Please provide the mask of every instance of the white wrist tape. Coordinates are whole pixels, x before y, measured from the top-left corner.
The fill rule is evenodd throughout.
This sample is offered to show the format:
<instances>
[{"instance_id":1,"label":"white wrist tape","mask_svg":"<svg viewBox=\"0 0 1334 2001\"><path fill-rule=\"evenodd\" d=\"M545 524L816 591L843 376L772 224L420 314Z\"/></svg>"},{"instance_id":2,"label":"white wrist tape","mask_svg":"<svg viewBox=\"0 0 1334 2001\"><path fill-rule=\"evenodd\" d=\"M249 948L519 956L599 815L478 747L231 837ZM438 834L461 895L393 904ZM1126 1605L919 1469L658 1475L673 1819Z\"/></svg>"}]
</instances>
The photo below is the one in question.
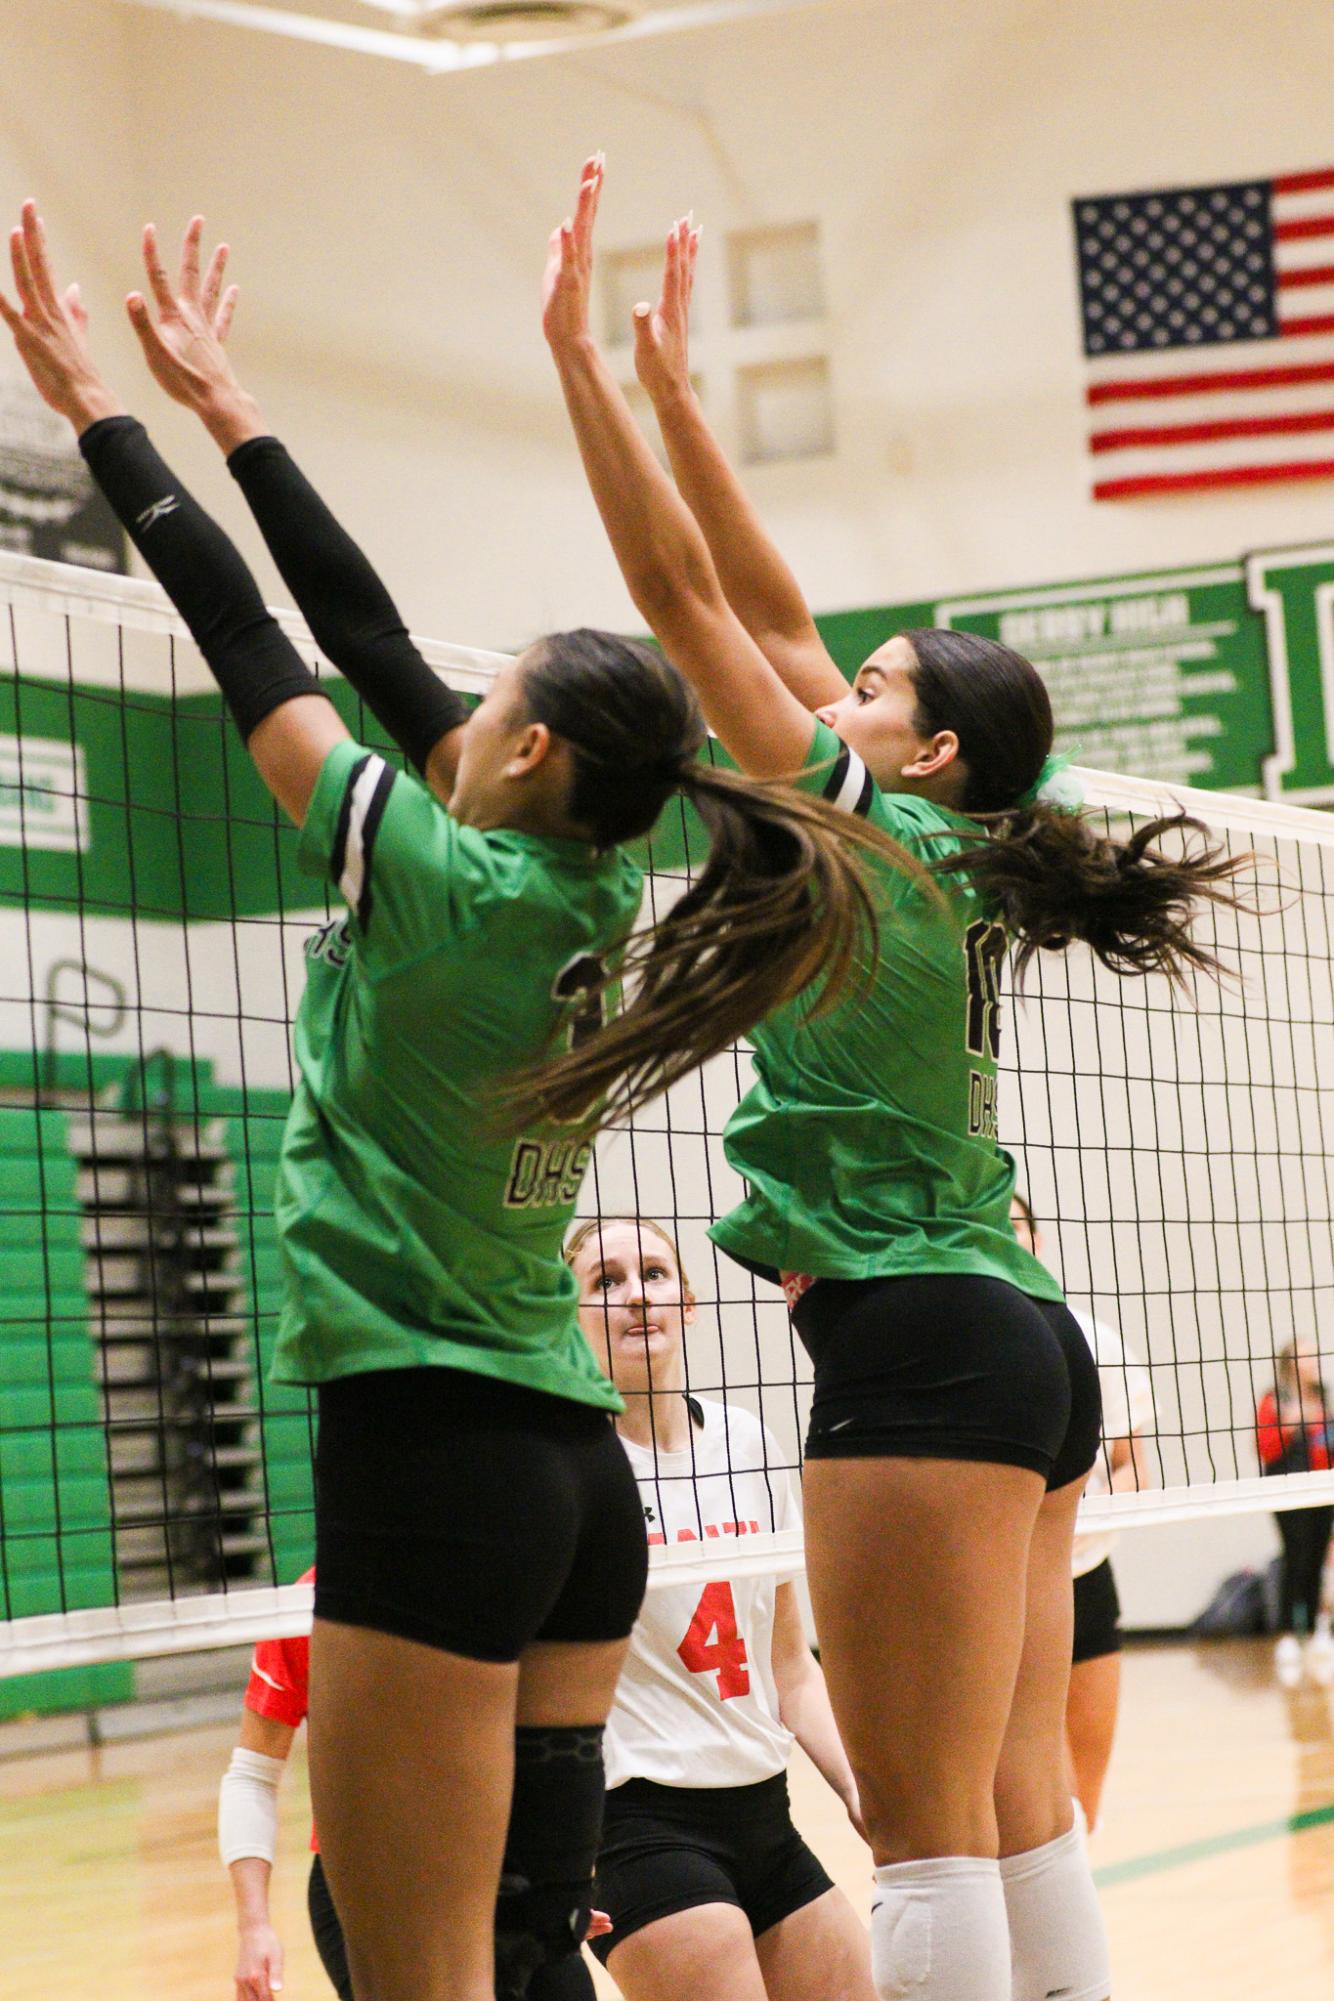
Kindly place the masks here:
<instances>
[{"instance_id":1,"label":"white wrist tape","mask_svg":"<svg viewBox=\"0 0 1334 2001\"><path fill-rule=\"evenodd\" d=\"M272 1864L276 1858L278 1821L278 1787L284 1767L283 1760L237 1746L220 1784L218 1818L219 1849L224 1867L242 1858L259 1857Z\"/></svg>"}]
</instances>

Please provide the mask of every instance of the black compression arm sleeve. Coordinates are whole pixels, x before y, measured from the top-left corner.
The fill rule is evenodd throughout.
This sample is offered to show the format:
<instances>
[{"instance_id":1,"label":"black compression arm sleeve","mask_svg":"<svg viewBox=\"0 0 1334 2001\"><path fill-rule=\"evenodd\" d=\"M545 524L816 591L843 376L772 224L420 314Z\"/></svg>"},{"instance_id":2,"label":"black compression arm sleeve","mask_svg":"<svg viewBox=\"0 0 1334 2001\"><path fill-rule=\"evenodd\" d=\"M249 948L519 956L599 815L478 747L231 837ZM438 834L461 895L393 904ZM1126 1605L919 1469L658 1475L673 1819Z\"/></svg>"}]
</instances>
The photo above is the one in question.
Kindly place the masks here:
<instances>
[{"instance_id":1,"label":"black compression arm sleeve","mask_svg":"<svg viewBox=\"0 0 1334 2001\"><path fill-rule=\"evenodd\" d=\"M276 437L262 437L245 442L230 454L227 465L240 485L274 559L323 654L346 677L393 740L423 773L430 753L443 735L466 722L468 711L461 699L439 679L417 650L390 595L362 551L341 526Z\"/></svg>"},{"instance_id":2,"label":"black compression arm sleeve","mask_svg":"<svg viewBox=\"0 0 1334 2001\"><path fill-rule=\"evenodd\" d=\"M272 710L296 696L324 693L268 610L239 551L164 464L140 422L128 416L99 420L81 434L79 444L89 468L121 522L186 623L214 675L245 741Z\"/></svg>"}]
</instances>

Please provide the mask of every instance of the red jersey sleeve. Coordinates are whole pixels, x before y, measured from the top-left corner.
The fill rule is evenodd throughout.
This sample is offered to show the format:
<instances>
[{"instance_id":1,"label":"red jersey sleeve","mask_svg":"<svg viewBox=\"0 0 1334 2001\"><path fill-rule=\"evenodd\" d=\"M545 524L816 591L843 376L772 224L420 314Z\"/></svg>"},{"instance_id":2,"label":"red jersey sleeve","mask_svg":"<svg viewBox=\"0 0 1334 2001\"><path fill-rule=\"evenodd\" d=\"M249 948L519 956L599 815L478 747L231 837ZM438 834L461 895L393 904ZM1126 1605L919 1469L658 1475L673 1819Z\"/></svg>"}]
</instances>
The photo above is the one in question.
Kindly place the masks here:
<instances>
[{"instance_id":1,"label":"red jersey sleeve","mask_svg":"<svg viewBox=\"0 0 1334 2001\"><path fill-rule=\"evenodd\" d=\"M1256 1429L1257 1435L1257 1449L1262 1466L1270 1466L1282 1457L1288 1442L1289 1431L1279 1423L1277 1401L1273 1392L1269 1392L1262 1399L1257 1411Z\"/></svg>"},{"instance_id":2,"label":"red jersey sleeve","mask_svg":"<svg viewBox=\"0 0 1334 2001\"><path fill-rule=\"evenodd\" d=\"M308 1704L309 1638L303 1636L286 1639L262 1641L255 1647L244 1702L245 1708L296 1729L305 1720Z\"/></svg>"}]
</instances>

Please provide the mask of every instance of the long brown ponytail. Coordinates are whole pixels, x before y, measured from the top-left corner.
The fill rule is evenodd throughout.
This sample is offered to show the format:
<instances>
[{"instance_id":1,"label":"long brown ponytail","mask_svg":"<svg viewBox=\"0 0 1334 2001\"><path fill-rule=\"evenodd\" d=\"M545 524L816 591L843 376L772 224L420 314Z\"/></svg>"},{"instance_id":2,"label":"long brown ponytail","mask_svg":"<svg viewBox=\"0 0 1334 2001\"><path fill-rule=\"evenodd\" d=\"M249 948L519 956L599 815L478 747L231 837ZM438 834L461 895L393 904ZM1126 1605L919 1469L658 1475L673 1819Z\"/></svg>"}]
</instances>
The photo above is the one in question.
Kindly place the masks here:
<instances>
[{"instance_id":1,"label":"long brown ponytail","mask_svg":"<svg viewBox=\"0 0 1334 2001\"><path fill-rule=\"evenodd\" d=\"M1153 820L1122 841L1101 832L1090 813L1060 811L1038 804L985 818L990 831L980 842L934 864L941 873L962 872L970 877L1013 936L1015 980L1019 983L1039 950L1063 951L1076 940L1086 943L1106 966L1122 974L1162 973L1182 987L1193 970L1220 977L1227 969L1191 932L1200 900L1235 908L1254 907L1225 885L1254 858L1230 856L1209 841L1205 824L1183 813ZM1166 852L1160 843L1178 835L1184 837L1176 853Z\"/></svg>"},{"instance_id":2,"label":"long brown ponytail","mask_svg":"<svg viewBox=\"0 0 1334 2001\"><path fill-rule=\"evenodd\" d=\"M626 987L629 1000L607 1027L519 1077L505 1095L505 1122L523 1123L536 1117L584 1126L624 1116L733 1043L775 1008L814 987L812 1013L829 1008L878 951L878 893L857 851L933 887L920 863L881 832L813 795L719 769L697 756L706 736L695 699L677 671L656 650L606 634L585 631L553 636L524 676L529 709L573 746L575 770L574 812L603 845L632 838L652 826L668 796L680 789L710 836L708 856L695 879L657 924L633 934L605 985Z\"/></svg>"},{"instance_id":3,"label":"long brown ponytail","mask_svg":"<svg viewBox=\"0 0 1334 2001\"><path fill-rule=\"evenodd\" d=\"M1049 696L1038 672L1021 654L981 636L944 628L907 631L915 657L916 727L924 737L947 728L957 733L967 781L959 809L982 824L979 839L935 863L938 872L968 875L1015 939L1014 963L1017 982L1040 950L1063 950L1076 940L1086 943L1106 966L1124 974L1162 973L1181 986L1195 970L1218 976L1225 968L1191 933L1200 901L1236 908L1254 907L1227 885L1254 860L1250 855L1231 857L1209 839L1208 827L1184 813L1154 819L1122 841L1106 834L1090 813L1065 811L1027 798L1051 749L1053 726Z\"/></svg>"},{"instance_id":4,"label":"long brown ponytail","mask_svg":"<svg viewBox=\"0 0 1334 2001\"><path fill-rule=\"evenodd\" d=\"M679 785L711 837L708 858L694 881L659 922L633 935L607 985L626 985L629 1001L604 1029L521 1078L511 1100L516 1115L587 1124L625 1116L744 1035L764 1016L818 984L810 1012L822 1013L834 1004L879 951L876 889L855 849L921 879L922 867L893 841L848 813L784 783L750 779L700 762L685 769Z\"/></svg>"}]
</instances>

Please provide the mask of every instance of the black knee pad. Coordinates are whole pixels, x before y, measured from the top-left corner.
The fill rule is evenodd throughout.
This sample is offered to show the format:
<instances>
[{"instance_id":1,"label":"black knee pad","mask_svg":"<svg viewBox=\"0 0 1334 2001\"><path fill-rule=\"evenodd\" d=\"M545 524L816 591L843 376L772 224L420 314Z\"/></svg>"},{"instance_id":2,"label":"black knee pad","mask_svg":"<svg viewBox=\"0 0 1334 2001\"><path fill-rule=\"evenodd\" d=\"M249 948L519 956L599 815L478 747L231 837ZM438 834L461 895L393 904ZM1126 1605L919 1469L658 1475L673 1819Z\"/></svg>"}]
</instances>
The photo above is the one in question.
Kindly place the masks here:
<instances>
[{"instance_id":1,"label":"black knee pad","mask_svg":"<svg viewBox=\"0 0 1334 2001\"><path fill-rule=\"evenodd\" d=\"M605 1785L601 1725L557 1728L521 1727L516 1731L514 1792L496 1913L495 1942L497 2001L539 2001L545 1984L541 1971L577 1954L590 1920L592 1879L601 1832Z\"/></svg>"}]
</instances>

